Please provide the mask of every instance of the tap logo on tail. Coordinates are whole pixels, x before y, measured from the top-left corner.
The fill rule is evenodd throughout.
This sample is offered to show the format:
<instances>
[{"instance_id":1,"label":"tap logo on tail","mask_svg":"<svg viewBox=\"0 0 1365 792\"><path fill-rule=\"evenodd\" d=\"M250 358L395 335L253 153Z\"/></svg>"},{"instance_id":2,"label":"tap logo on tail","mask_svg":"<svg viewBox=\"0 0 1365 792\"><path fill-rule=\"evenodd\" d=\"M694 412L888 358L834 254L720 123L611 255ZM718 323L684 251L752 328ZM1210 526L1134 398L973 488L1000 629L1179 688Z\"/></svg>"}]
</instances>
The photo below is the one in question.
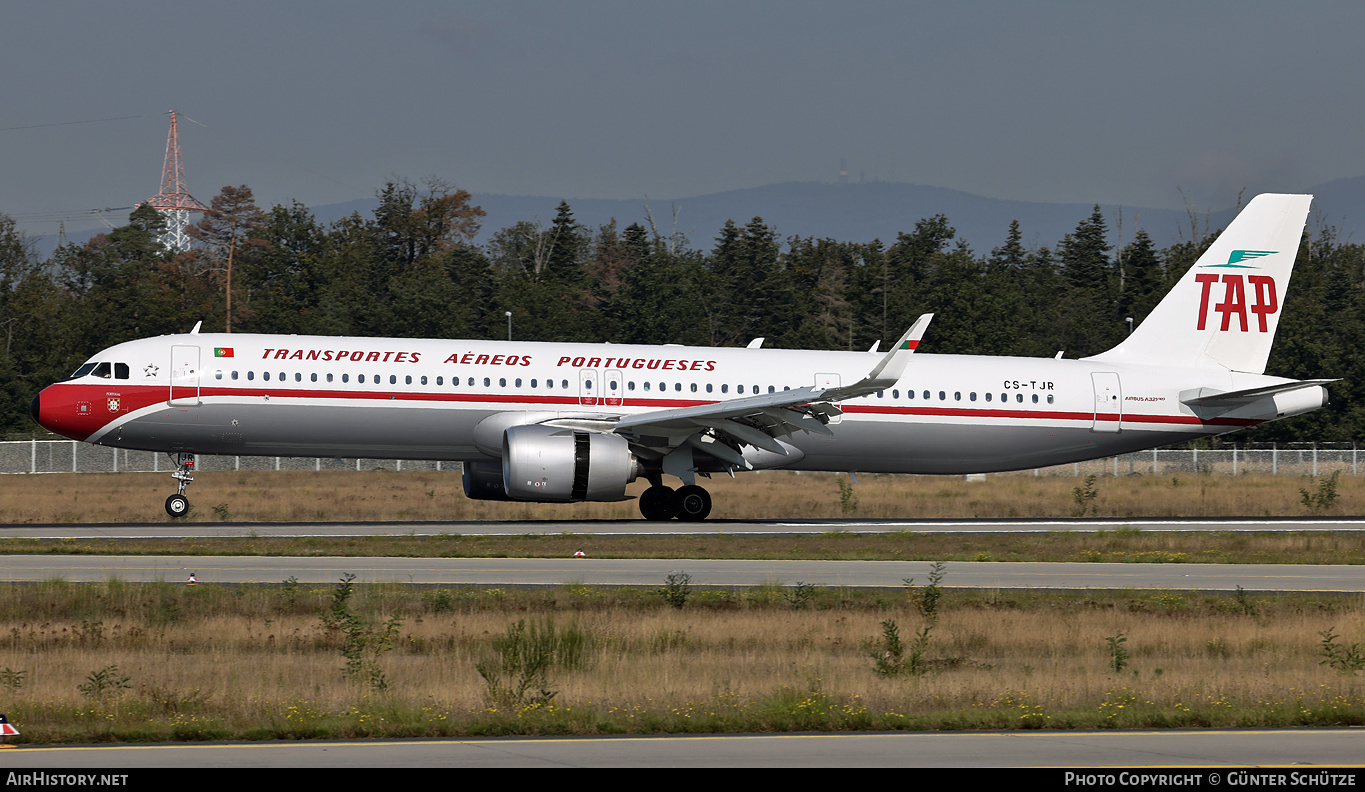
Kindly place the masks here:
<instances>
[{"instance_id":1,"label":"tap logo on tail","mask_svg":"<svg viewBox=\"0 0 1365 792\"><path fill-rule=\"evenodd\" d=\"M1277 291L1274 279L1266 275L1256 275L1200 273L1195 276L1196 282L1202 285L1197 330L1206 330L1211 298L1215 284L1222 283L1224 287L1222 302L1213 304L1213 309L1221 315L1220 331L1233 330L1233 320L1237 319L1237 329L1244 333L1250 330L1248 311L1256 317L1255 327L1257 332L1269 332L1268 318L1279 310ZM1254 264L1246 263L1279 252L1258 250L1233 250L1226 264L1205 265L1206 268L1231 269L1261 269ZM1253 301L1248 304L1248 291Z\"/></svg>"}]
</instances>

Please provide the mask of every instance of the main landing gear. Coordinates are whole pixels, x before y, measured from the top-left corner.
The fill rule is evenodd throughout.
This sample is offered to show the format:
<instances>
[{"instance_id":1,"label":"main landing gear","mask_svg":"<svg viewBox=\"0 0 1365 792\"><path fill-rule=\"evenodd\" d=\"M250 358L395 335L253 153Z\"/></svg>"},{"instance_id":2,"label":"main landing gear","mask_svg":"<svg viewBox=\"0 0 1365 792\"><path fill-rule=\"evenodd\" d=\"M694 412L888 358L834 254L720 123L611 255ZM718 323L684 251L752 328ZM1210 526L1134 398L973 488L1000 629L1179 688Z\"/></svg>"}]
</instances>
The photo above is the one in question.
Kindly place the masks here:
<instances>
[{"instance_id":1,"label":"main landing gear","mask_svg":"<svg viewBox=\"0 0 1365 792\"><path fill-rule=\"evenodd\" d=\"M193 479L190 474L194 466L194 454L181 452L172 455L177 465L176 469L171 475L179 482L177 493L168 497L165 503L165 509L172 518L183 517L189 512L190 504L184 493L187 486Z\"/></svg>"},{"instance_id":2,"label":"main landing gear","mask_svg":"<svg viewBox=\"0 0 1365 792\"><path fill-rule=\"evenodd\" d=\"M660 483L656 483L644 491L639 498L640 510L645 519L652 521L663 521L675 518L684 521L703 521L709 514L712 507L712 498L705 489L696 485L687 485L675 490Z\"/></svg>"}]
</instances>

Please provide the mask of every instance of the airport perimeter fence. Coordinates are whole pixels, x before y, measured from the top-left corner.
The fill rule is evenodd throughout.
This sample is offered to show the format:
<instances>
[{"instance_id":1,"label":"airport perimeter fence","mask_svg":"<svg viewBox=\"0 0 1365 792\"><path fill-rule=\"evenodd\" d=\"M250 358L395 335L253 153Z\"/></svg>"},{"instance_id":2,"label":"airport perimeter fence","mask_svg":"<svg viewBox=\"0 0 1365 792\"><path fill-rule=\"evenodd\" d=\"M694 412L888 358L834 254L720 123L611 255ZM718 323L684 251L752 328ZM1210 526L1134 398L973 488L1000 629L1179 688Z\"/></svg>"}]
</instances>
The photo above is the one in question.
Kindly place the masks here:
<instances>
[{"instance_id":1,"label":"airport perimeter fence","mask_svg":"<svg viewBox=\"0 0 1365 792\"><path fill-rule=\"evenodd\" d=\"M1358 476L1362 459L1353 443L1296 443L1292 444L1257 444L1211 449L1161 448L1090 461L994 475L1058 476L1203 473L1222 475L1255 474L1306 476L1330 475L1335 471ZM167 454L116 449L68 440L36 440L0 441L0 474L171 472L175 466ZM461 472L460 463L452 462L350 458L317 458L201 455L196 457L196 471L344 470L435 471Z\"/></svg>"}]
</instances>

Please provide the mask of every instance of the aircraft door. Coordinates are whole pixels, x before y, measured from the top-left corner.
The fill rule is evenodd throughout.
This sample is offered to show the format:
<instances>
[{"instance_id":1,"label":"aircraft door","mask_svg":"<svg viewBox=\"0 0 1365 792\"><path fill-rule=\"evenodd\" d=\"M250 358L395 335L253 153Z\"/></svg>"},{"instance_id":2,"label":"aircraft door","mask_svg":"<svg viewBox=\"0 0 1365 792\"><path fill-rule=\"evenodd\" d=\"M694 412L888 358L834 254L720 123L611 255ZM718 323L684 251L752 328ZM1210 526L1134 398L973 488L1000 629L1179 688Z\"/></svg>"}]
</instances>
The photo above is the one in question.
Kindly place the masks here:
<instances>
[{"instance_id":1,"label":"aircraft door","mask_svg":"<svg viewBox=\"0 0 1365 792\"><path fill-rule=\"evenodd\" d=\"M605 379L603 391L604 402L606 406L622 407L624 381L622 372L608 370L605 374Z\"/></svg>"},{"instance_id":2,"label":"aircraft door","mask_svg":"<svg viewBox=\"0 0 1365 792\"><path fill-rule=\"evenodd\" d=\"M1115 433L1121 431L1122 409L1122 398L1119 375L1113 372L1093 372L1092 377L1094 392L1094 414L1092 432Z\"/></svg>"},{"instance_id":3,"label":"aircraft door","mask_svg":"<svg viewBox=\"0 0 1365 792\"><path fill-rule=\"evenodd\" d=\"M596 370L583 368L580 372L580 405L596 406L599 402L598 376Z\"/></svg>"},{"instance_id":4,"label":"aircraft door","mask_svg":"<svg viewBox=\"0 0 1365 792\"><path fill-rule=\"evenodd\" d=\"M168 403L172 405L198 405L200 401L200 350L199 346L183 345L173 345L171 351L170 384Z\"/></svg>"},{"instance_id":5,"label":"aircraft door","mask_svg":"<svg viewBox=\"0 0 1365 792\"><path fill-rule=\"evenodd\" d=\"M841 386L841 376L837 373L815 373L814 385L818 388L832 388ZM836 415L831 417L829 423L832 425L841 423L842 419L842 415Z\"/></svg>"}]
</instances>

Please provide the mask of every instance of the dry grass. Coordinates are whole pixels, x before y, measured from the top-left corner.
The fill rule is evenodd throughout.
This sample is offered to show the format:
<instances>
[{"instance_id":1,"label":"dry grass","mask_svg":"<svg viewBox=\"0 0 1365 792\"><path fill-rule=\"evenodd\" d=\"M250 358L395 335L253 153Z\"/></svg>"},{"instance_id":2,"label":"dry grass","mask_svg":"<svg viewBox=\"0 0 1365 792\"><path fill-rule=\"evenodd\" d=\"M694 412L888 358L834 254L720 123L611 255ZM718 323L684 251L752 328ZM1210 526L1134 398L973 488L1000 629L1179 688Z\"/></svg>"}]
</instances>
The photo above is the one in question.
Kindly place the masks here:
<instances>
[{"instance_id":1,"label":"dry grass","mask_svg":"<svg viewBox=\"0 0 1365 792\"><path fill-rule=\"evenodd\" d=\"M199 472L188 493L194 506L191 521L306 521L639 519L635 500L618 503L541 504L475 501L463 497L460 473L368 471L364 472ZM715 498L714 519L866 518L870 519L1067 517L1080 511L1073 490L1085 482L1081 478L992 475L984 482L944 476L862 475L844 500L837 482L848 477L815 473L769 472L711 479L706 485ZM1314 513L1301 504L1301 489L1315 490L1316 482L1303 477L1250 475L1227 476L1178 474L1102 477L1095 484L1098 493L1086 513L1105 517L1302 516ZM0 523L169 522L161 505L173 489L169 475L140 473L96 474L7 475L0 486ZM1342 476L1336 502L1324 515L1365 513L1365 479ZM646 483L632 484L628 494L638 495Z\"/></svg>"},{"instance_id":2,"label":"dry grass","mask_svg":"<svg viewBox=\"0 0 1365 792\"><path fill-rule=\"evenodd\" d=\"M362 588L355 607L373 623L398 615L403 620L397 649L378 660L393 686L382 694L343 679L339 635L321 625L329 590L307 589L289 601L281 590L179 589L167 586L47 587L0 588L0 668L26 672L23 685L6 694L10 718L33 741L186 737L430 735L517 731L779 730L793 728L911 728L1365 723L1365 679L1322 666L1321 633L1332 627L1349 644L1365 638L1365 608L1360 598L1277 597L1252 599L1253 616L1231 598L1188 593L1067 595L950 592L930 633L930 674L892 678L876 676L871 657L885 619L896 619L906 639L926 624L903 594L873 596L821 591L810 609L796 609L773 590L707 593L678 611L643 593L575 587L542 594L462 590L418 593L393 587ZM550 671L553 707L493 708L474 664L493 655L492 643L514 620L550 620L585 632L590 645L582 667ZM121 695L85 697L76 688L109 664L131 679ZM1115 673L1105 637L1126 635L1130 666Z\"/></svg>"}]
</instances>

